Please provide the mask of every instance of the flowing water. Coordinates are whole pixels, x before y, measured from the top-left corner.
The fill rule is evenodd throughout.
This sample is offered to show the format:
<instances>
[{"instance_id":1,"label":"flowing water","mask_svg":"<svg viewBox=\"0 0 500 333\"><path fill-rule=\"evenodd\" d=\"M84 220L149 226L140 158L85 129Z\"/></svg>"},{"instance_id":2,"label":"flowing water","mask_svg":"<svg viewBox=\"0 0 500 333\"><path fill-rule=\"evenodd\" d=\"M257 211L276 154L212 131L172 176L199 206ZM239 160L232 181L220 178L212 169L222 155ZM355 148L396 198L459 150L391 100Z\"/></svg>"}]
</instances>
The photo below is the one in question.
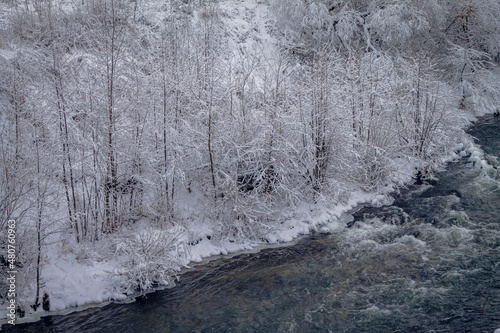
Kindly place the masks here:
<instances>
[{"instance_id":1,"label":"flowing water","mask_svg":"<svg viewBox=\"0 0 500 333\"><path fill-rule=\"evenodd\" d=\"M15 329L27 332L342 332L493 332L500 327L500 162L500 118L484 117L469 132L476 137L488 163L473 163L467 158L448 165L446 171L437 174L437 182L413 186L396 196L392 205L379 208L367 207L355 213L351 226L336 234L307 236L293 246L266 249L256 253L215 260L182 275L177 287L140 297L132 304L113 304L68 315L46 317L36 323L16 325ZM6 326L8 332L15 328Z\"/></svg>"}]
</instances>

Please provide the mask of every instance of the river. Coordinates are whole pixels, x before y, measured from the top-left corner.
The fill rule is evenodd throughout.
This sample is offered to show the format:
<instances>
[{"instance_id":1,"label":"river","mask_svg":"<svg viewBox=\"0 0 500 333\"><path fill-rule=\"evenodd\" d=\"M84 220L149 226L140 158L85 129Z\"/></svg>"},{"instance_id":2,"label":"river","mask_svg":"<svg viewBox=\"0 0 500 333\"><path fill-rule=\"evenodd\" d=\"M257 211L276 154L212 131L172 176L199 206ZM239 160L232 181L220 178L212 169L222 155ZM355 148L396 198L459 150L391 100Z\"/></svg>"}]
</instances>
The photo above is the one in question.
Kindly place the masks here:
<instances>
[{"instance_id":1,"label":"river","mask_svg":"<svg viewBox=\"0 0 500 333\"><path fill-rule=\"evenodd\" d=\"M47 316L37 322L3 327L4 331L43 332L290 332L493 332L500 327L500 168L500 119L488 116L478 121L469 131L477 140L489 164L482 167L466 158L449 164L445 171L436 174L437 181L413 186L394 195L394 203L383 207L366 207L356 212L351 226L338 233L328 235L318 234L306 236L292 246L264 249L259 252L218 259L183 274L176 287L139 297L134 303L109 305L62 316Z\"/></svg>"}]
</instances>

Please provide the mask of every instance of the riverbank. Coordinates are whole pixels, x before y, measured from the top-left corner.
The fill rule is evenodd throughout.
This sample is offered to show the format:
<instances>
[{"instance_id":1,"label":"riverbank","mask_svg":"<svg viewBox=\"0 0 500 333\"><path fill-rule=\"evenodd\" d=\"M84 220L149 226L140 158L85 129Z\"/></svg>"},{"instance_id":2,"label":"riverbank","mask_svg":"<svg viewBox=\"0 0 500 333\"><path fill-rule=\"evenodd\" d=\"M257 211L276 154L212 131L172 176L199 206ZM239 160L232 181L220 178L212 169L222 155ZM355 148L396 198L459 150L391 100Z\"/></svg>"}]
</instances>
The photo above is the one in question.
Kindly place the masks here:
<instances>
[{"instance_id":1,"label":"riverbank","mask_svg":"<svg viewBox=\"0 0 500 333\"><path fill-rule=\"evenodd\" d=\"M347 203L339 204L328 208L323 205L305 204L288 213L286 219L269 227L266 233L256 234L251 237L237 241L227 239L223 240L213 237L215 225L208 222L201 224L196 222L196 214L183 223L184 227L174 227L170 229L146 227L147 221L140 221L132 228L118 233L107 239L90 244L51 244L42 271L44 290L50 297L50 311L45 311L41 307L36 311L28 311L23 318L17 317L16 323L32 322L49 315L63 315L96 307L101 307L113 302L133 302L135 298L160 289L175 287L175 279L182 279L182 273L197 265L205 263L221 256L227 256L258 251L270 247L291 245L303 235L307 235L312 232L329 233L341 232L352 219L351 213L364 205L379 206L391 204L391 194L403 183L410 184L414 182L415 165L406 165L401 169L398 177L382 191L369 193L361 190L352 193ZM169 268L165 273L163 281L156 281L156 288L140 293L126 285L138 271L130 272L130 262L138 259L138 252L126 252L123 247L135 248L157 244L159 238L169 243L162 253L169 258ZM469 160L484 163L480 150L469 139L459 144L441 159L441 165L470 154ZM203 207L190 206L194 212ZM139 264L140 268L148 261L143 257L144 262ZM150 256L150 250L141 254Z\"/></svg>"}]
</instances>

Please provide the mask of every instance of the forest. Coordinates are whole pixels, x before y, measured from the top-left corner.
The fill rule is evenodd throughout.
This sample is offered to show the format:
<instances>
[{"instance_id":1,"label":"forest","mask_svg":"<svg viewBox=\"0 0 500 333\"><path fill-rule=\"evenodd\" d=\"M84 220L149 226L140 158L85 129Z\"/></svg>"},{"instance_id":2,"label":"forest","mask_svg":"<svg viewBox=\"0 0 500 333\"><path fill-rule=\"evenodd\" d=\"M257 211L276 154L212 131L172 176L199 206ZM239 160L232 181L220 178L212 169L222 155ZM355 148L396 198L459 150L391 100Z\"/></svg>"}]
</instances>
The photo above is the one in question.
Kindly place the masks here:
<instances>
[{"instance_id":1,"label":"forest","mask_svg":"<svg viewBox=\"0 0 500 333\"><path fill-rule=\"evenodd\" d=\"M335 207L352 208L359 197L396 191L417 176L430 174L446 160L458 155L468 139L464 130L475 116L495 112L500 106L500 4L493 0L0 0L0 264L7 268L7 221L16 220L16 252L18 313L42 312L42 298L50 299L50 310L115 299L159 285L168 285L183 267L210 254L225 253L257 244L287 241L315 228L338 217ZM82 270L103 263L99 278L107 291L87 298L68 295L71 285L59 292L57 265L69 270ZM7 300L6 268L0 272L0 304ZM214 245L217 250L200 250Z\"/></svg>"}]
</instances>

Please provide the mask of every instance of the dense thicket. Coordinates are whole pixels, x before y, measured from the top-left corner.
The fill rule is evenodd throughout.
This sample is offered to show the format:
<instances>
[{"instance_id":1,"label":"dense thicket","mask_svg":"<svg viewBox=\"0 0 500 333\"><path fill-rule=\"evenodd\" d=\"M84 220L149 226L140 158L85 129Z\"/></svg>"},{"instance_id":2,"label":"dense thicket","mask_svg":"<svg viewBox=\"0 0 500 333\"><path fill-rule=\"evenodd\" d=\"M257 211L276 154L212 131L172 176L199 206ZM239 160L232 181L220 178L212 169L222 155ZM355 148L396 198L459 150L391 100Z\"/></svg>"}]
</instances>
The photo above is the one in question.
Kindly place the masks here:
<instances>
[{"instance_id":1,"label":"dense thicket","mask_svg":"<svg viewBox=\"0 0 500 333\"><path fill-rule=\"evenodd\" d=\"M89 0L75 1L42 0L2 1L3 12L0 66L1 139L0 146L0 229L12 217L25 223L20 259L25 270L39 270L43 244L50 242L88 243L103 240L145 216L151 225L167 228L182 227L192 208L182 203L190 196L197 196L201 215L218 222L213 236L224 238L258 237L278 219L281 211L305 202L342 203L354 189L378 190L394 182L403 165L412 164L426 169L455 144L465 122L463 114L471 110L492 111L499 90L489 79L500 60L500 4L495 0L427 0L423 1L357 0L273 0L269 5L272 21L265 24L275 43L255 42L238 46L236 33L230 30L231 18L218 1ZM33 297L35 308L40 302L38 289ZM37 275L23 274L25 280Z\"/></svg>"}]
</instances>

